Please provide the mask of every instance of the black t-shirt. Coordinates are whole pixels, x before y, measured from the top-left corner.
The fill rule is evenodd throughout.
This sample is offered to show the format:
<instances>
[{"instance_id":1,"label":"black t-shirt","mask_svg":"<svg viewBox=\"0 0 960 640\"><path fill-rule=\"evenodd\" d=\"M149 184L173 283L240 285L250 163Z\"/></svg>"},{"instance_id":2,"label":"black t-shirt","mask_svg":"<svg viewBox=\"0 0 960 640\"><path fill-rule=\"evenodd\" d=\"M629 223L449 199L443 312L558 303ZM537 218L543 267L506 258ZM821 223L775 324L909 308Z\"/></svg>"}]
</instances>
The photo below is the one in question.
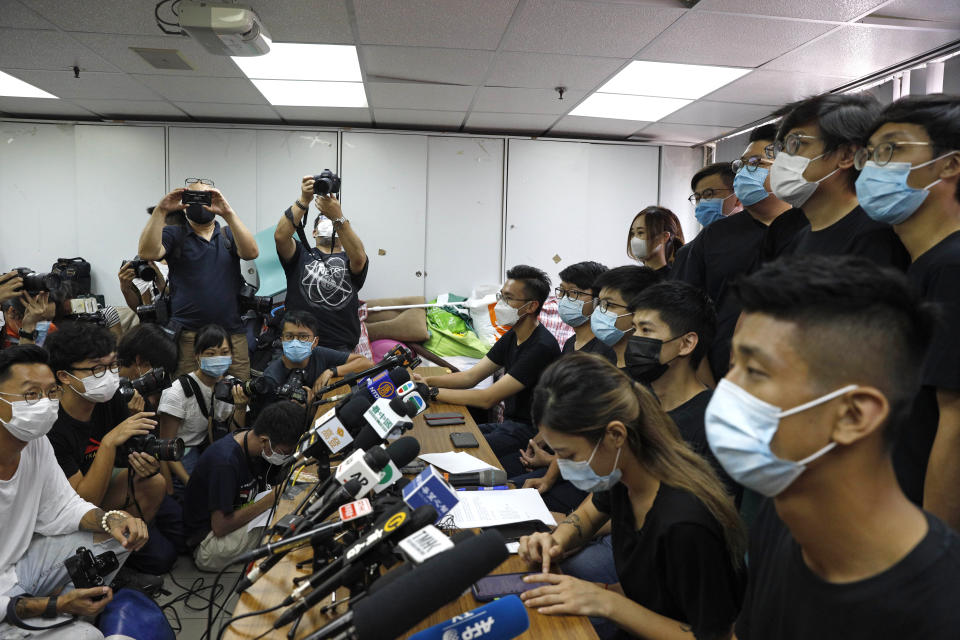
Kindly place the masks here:
<instances>
[{"instance_id":1,"label":"black t-shirt","mask_svg":"<svg viewBox=\"0 0 960 640\"><path fill-rule=\"evenodd\" d=\"M939 408L936 396L937 389L960 391L960 296L960 232L955 232L920 256L908 268L907 275L911 284L924 300L933 303L938 307L939 317L934 329L932 341L924 365L921 390L915 401L910 421L905 424L894 452L894 463L901 486L909 498L917 504L922 504L923 490L927 464L939 421Z\"/></svg>"},{"instance_id":2,"label":"black t-shirt","mask_svg":"<svg viewBox=\"0 0 960 640\"><path fill-rule=\"evenodd\" d=\"M684 441L688 443L694 451L710 463L720 478L728 492L733 495L738 504L742 489L727 473L719 463L709 446L705 432L705 412L713 393L711 389L706 389L683 404L675 408L667 413L677 426Z\"/></svg>"},{"instance_id":3,"label":"black t-shirt","mask_svg":"<svg viewBox=\"0 0 960 640\"><path fill-rule=\"evenodd\" d=\"M504 369L504 373L510 375L524 385L524 389L505 400L504 418L511 420L530 424L531 420L531 406L533 391L544 369L560 356L560 349L556 339L542 324L538 324L532 333L522 344L518 345L516 335L513 329L508 330L487 353L486 357Z\"/></svg>"},{"instance_id":4,"label":"black t-shirt","mask_svg":"<svg viewBox=\"0 0 960 640\"><path fill-rule=\"evenodd\" d=\"M130 412L120 395L116 394L109 402L96 404L89 422L80 421L69 415L61 404L57 420L47 436L54 450L56 458L67 478L73 477L78 471L85 475L88 471L99 449L103 436L130 416Z\"/></svg>"},{"instance_id":5,"label":"black t-shirt","mask_svg":"<svg viewBox=\"0 0 960 640\"><path fill-rule=\"evenodd\" d=\"M313 349L306 367L304 367L304 377L305 385L312 387L316 380L325 370L342 365L349 359L350 353L317 346ZM282 385L288 378L293 370L285 368L282 357L278 357L271 361L265 369L263 375L276 387Z\"/></svg>"},{"instance_id":6,"label":"black t-shirt","mask_svg":"<svg viewBox=\"0 0 960 640\"><path fill-rule=\"evenodd\" d=\"M960 538L935 517L927 514L929 533L908 555L888 570L865 580L843 584L828 583L809 569L802 557L801 548L776 513L772 500L767 500L760 510L751 530L749 554L749 581L742 612L735 627L738 640L810 640L847 640L910 639L939 640L956 639L960 632Z\"/></svg>"},{"instance_id":7,"label":"black t-shirt","mask_svg":"<svg viewBox=\"0 0 960 640\"><path fill-rule=\"evenodd\" d=\"M638 530L626 486L619 482L611 491L593 494L593 503L598 510L610 516L613 553L618 578L625 595L633 601L657 613L690 625L697 638L727 637L740 609L745 579L744 571L733 566L720 525L703 504L691 493L662 483L641 528Z\"/></svg>"},{"instance_id":8,"label":"black t-shirt","mask_svg":"<svg viewBox=\"0 0 960 640\"><path fill-rule=\"evenodd\" d=\"M801 209L792 208L778 215L766 229L760 248L756 268L781 256L790 245L795 235L804 228L809 226L809 222Z\"/></svg>"},{"instance_id":9,"label":"black t-shirt","mask_svg":"<svg viewBox=\"0 0 960 640\"><path fill-rule=\"evenodd\" d=\"M818 231L812 231L808 224L799 230L781 254L803 255L810 254L834 256L853 255L865 257L882 266L892 267L905 271L910 262L909 255L891 227L886 224L874 221L858 206L834 224Z\"/></svg>"},{"instance_id":10,"label":"black t-shirt","mask_svg":"<svg viewBox=\"0 0 960 640\"><path fill-rule=\"evenodd\" d=\"M241 444L232 435L222 438L210 445L200 457L185 490L183 506L184 530L188 532L187 544L194 546L203 540L211 529L210 518L212 513L218 510L230 514L251 502L266 486L264 479L267 465L262 459L251 460Z\"/></svg>"},{"instance_id":11,"label":"black t-shirt","mask_svg":"<svg viewBox=\"0 0 960 640\"><path fill-rule=\"evenodd\" d=\"M319 345L334 348L356 348L361 332L358 311L359 304L358 293L365 282L369 267L369 258L359 274L351 273L349 256L344 252L325 254L320 258L311 250L304 251L300 242L295 240L296 246L294 254L289 261L280 260L288 281L285 303L287 310L302 310L312 313L320 323Z\"/></svg>"},{"instance_id":12,"label":"black t-shirt","mask_svg":"<svg viewBox=\"0 0 960 640\"><path fill-rule=\"evenodd\" d=\"M612 363L616 365L617 357L613 349L595 337L578 350L575 349L576 336L574 335L567 339L563 346L561 353L564 355L575 353L589 353L598 355L603 357Z\"/></svg>"}]
</instances>

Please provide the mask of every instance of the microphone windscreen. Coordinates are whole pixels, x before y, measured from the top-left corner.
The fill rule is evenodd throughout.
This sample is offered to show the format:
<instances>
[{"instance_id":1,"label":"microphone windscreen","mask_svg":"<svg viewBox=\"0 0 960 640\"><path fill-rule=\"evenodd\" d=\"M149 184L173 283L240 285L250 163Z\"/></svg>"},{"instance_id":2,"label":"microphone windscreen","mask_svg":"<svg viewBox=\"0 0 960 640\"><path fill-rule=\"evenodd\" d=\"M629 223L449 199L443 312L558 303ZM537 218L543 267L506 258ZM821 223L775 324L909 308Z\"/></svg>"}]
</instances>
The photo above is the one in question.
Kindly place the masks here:
<instances>
[{"instance_id":1,"label":"microphone windscreen","mask_svg":"<svg viewBox=\"0 0 960 640\"><path fill-rule=\"evenodd\" d=\"M397 467L402 467L406 466L416 459L420 452L420 444L418 440L411 436L404 436L395 441L387 447L386 452Z\"/></svg>"},{"instance_id":2,"label":"microphone windscreen","mask_svg":"<svg viewBox=\"0 0 960 640\"><path fill-rule=\"evenodd\" d=\"M397 367L396 368L389 370L389 377L396 387L400 387L411 379L409 371L405 368Z\"/></svg>"},{"instance_id":3,"label":"microphone windscreen","mask_svg":"<svg viewBox=\"0 0 960 640\"><path fill-rule=\"evenodd\" d=\"M499 469L485 469L480 472L480 482L477 483L484 486L493 486L505 484L508 480L506 471Z\"/></svg>"},{"instance_id":4,"label":"microphone windscreen","mask_svg":"<svg viewBox=\"0 0 960 640\"><path fill-rule=\"evenodd\" d=\"M399 577L378 591L359 601L352 610L358 640L378 640L397 637L441 607L459 597L475 581L488 574L508 558L504 537L495 530L488 530L428 560L414 570Z\"/></svg>"},{"instance_id":5,"label":"microphone windscreen","mask_svg":"<svg viewBox=\"0 0 960 640\"><path fill-rule=\"evenodd\" d=\"M528 611L517 595L510 595L482 605L457 617L411 635L409 640L442 640L465 637L467 629L483 629L483 640L510 640L525 632L530 626Z\"/></svg>"},{"instance_id":6,"label":"microphone windscreen","mask_svg":"<svg viewBox=\"0 0 960 640\"><path fill-rule=\"evenodd\" d=\"M372 583L367 592L368 596L382 589L390 584L397 579L409 573L419 566L412 562L406 562L385 574ZM457 545L476 536L472 530L458 530L451 538L452 542Z\"/></svg>"},{"instance_id":7,"label":"microphone windscreen","mask_svg":"<svg viewBox=\"0 0 960 640\"><path fill-rule=\"evenodd\" d=\"M387 451L377 446L373 446L368 449L364 455L364 461L373 471L381 471L389 462L391 458Z\"/></svg>"},{"instance_id":8,"label":"microphone windscreen","mask_svg":"<svg viewBox=\"0 0 960 640\"><path fill-rule=\"evenodd\" d=\"M341 486L338 492L341 496L345 496L351 498L355 497L359 493L363 486L360 480L356 479L349 480Z\"/></svg>"},{"instance_id":9,"label":"microphone windscreen","mask_svg":"<svg viewBox=\"0 0 960 640\"><path fill-rule=\"evenodd\" d=\"M382 442L382 438L372 426L366 425L358 433L354 441L355 448L361 450L367 450Z\"/></svg>"},{"instance_id":10,"label":"microphone windscreen","mask_svg":"<svg viewBox=\"0 0 960 640\"><path fill-rule=\"evenodd\" d=\"M338 408L336 414L342 424L352 433L356 433L367 423L364 416L365 412L372 406L372 401L368 398L358 393Z\"/></svg>"}]
</instances>

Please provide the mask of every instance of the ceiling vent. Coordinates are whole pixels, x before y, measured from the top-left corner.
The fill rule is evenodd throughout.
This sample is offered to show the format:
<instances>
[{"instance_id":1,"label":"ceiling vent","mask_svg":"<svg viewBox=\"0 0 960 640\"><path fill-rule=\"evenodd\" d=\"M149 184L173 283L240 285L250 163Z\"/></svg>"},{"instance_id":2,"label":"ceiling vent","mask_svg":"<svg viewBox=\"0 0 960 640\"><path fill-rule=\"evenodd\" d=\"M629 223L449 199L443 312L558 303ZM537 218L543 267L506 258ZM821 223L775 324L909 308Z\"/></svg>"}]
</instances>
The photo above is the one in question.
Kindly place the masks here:
<instances>
[{"instance_id":1,"label":"ceiling vent","mask_svg":"<svg viewBox=\"0 0 960 640\"><path fill-rule=\"evenodd\" d=\"M137 54L150 65L156 69L165 70L180 70L191 71L195 69L186 61L178 50L172 49L158 49L150 48L130 47L131 50Z\"/></svg>"}]
</instances>

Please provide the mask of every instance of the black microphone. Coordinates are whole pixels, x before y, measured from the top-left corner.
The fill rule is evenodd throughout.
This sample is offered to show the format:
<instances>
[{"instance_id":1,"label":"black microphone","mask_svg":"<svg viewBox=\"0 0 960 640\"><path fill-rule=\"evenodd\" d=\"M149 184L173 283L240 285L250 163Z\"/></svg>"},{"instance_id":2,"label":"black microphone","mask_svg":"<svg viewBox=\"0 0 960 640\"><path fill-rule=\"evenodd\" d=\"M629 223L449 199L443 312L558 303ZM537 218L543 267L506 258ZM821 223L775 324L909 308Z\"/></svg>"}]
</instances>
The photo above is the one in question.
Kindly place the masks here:
<instances>
[{"instance_id":1,"label":"black microphone","mask_svg":"<svg viewBox=\"0 0 960 640\"><path fill-rule=\"evenodd\" d=\"M454 474L449 474L447 477L448 482L455 487L466 486L495 486L507 484L507 475L505 471L500 469L486 469L478 472Z\"/></svg>"},{"instance_id":2,"label":"black microphone","mask_svg":"<svg viewBox=\"0 0 960 640\"><path fill-rule=\"evenodd\" d=\"M334 522L321 524L307 531L279 541L267 544L239 555L234 558L231 564L245 564L258 558L277 554L283 554L307 543L316 542L336 533L350 524L351 520L344 521L338 520Z\"/></svg>"},{"instance_id":3,"label":"black microphone","mask_svg":"<svg viewBox=\"0 0 960 640\"><path fill-rule=\"evenodd\" d=\"M356 640L382 640L399 636L440 608L459 597L472 583L491 572L508 557L504 539L497 530L487 530L482 534L465 541L433 558L379 590L354 603L347 613L308 636L304 640L325 640L336 637L349 638Z\"/></svg>"}]
</instances>

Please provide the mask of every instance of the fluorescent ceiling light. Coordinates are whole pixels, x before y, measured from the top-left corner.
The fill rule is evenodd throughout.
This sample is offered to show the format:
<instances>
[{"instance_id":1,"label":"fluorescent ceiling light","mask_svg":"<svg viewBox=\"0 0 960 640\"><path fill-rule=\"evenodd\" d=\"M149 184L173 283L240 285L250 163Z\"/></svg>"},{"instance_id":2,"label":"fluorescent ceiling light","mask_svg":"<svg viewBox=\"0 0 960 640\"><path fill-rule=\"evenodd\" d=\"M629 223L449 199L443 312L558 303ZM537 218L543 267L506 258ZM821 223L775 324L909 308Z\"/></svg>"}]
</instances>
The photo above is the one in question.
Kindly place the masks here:
<instances>
[{"instance_id":1,"label":"fluorescent ceiling light","mask_svg":"<svg viewBox=\"0 0 960 640\"><path fill-rule=\"evenodd\" d=\"M51 94L4 72L0 71L0 96L36 98L57 99L59 98Z\"/></svg>"},{"instance_id":2,"label":"fluorescent ceiling light","mask_svg":"<svg viewBox=\"0 0 960 640\"><path fill-rule=\"evenodd\" d=\"M302 44L294 43L272 43L270 51L266 55L247 57L231 57L234 62L249 79L307 80L351 82L362 82L356 47L349 45Z\"/></svg>"},{"instance_id":3,"label":"fluorescent ceiling light","mask_svg":"<svg viewBox=\"0 0 960 640\"><path fill-rule=\"evenodd\" d=\"M609 93L676 98L696 99L714 91L754 70L747 68L739 68L639 61L633 61L597 91L601 93Z\"/></svg>"},{"instance_id":4,"label":"fluorescent ceiling light","mask_svg":"<svg viewBox=\"0 0 960 640\"><path fill-rule=\"evenodd\" d=\"M277 80L250 80L271 104L277 106L312 106L366 108L368 105L363 84L359 82L332 82Z\"/></svg>"},{"instance_id":5,"label":"fluorescent ceiling light","mask_svg":"<svg viewBox=\"0 0 960 640\"><path fill-rule=\"evenodd\" d=\"M639 96L603 93L598 92L590 96L569 113L573 116L585 116L649 122L657 121L669 114L693 102L693 100L687 99Z\"/></svg>"}]
</instances>

